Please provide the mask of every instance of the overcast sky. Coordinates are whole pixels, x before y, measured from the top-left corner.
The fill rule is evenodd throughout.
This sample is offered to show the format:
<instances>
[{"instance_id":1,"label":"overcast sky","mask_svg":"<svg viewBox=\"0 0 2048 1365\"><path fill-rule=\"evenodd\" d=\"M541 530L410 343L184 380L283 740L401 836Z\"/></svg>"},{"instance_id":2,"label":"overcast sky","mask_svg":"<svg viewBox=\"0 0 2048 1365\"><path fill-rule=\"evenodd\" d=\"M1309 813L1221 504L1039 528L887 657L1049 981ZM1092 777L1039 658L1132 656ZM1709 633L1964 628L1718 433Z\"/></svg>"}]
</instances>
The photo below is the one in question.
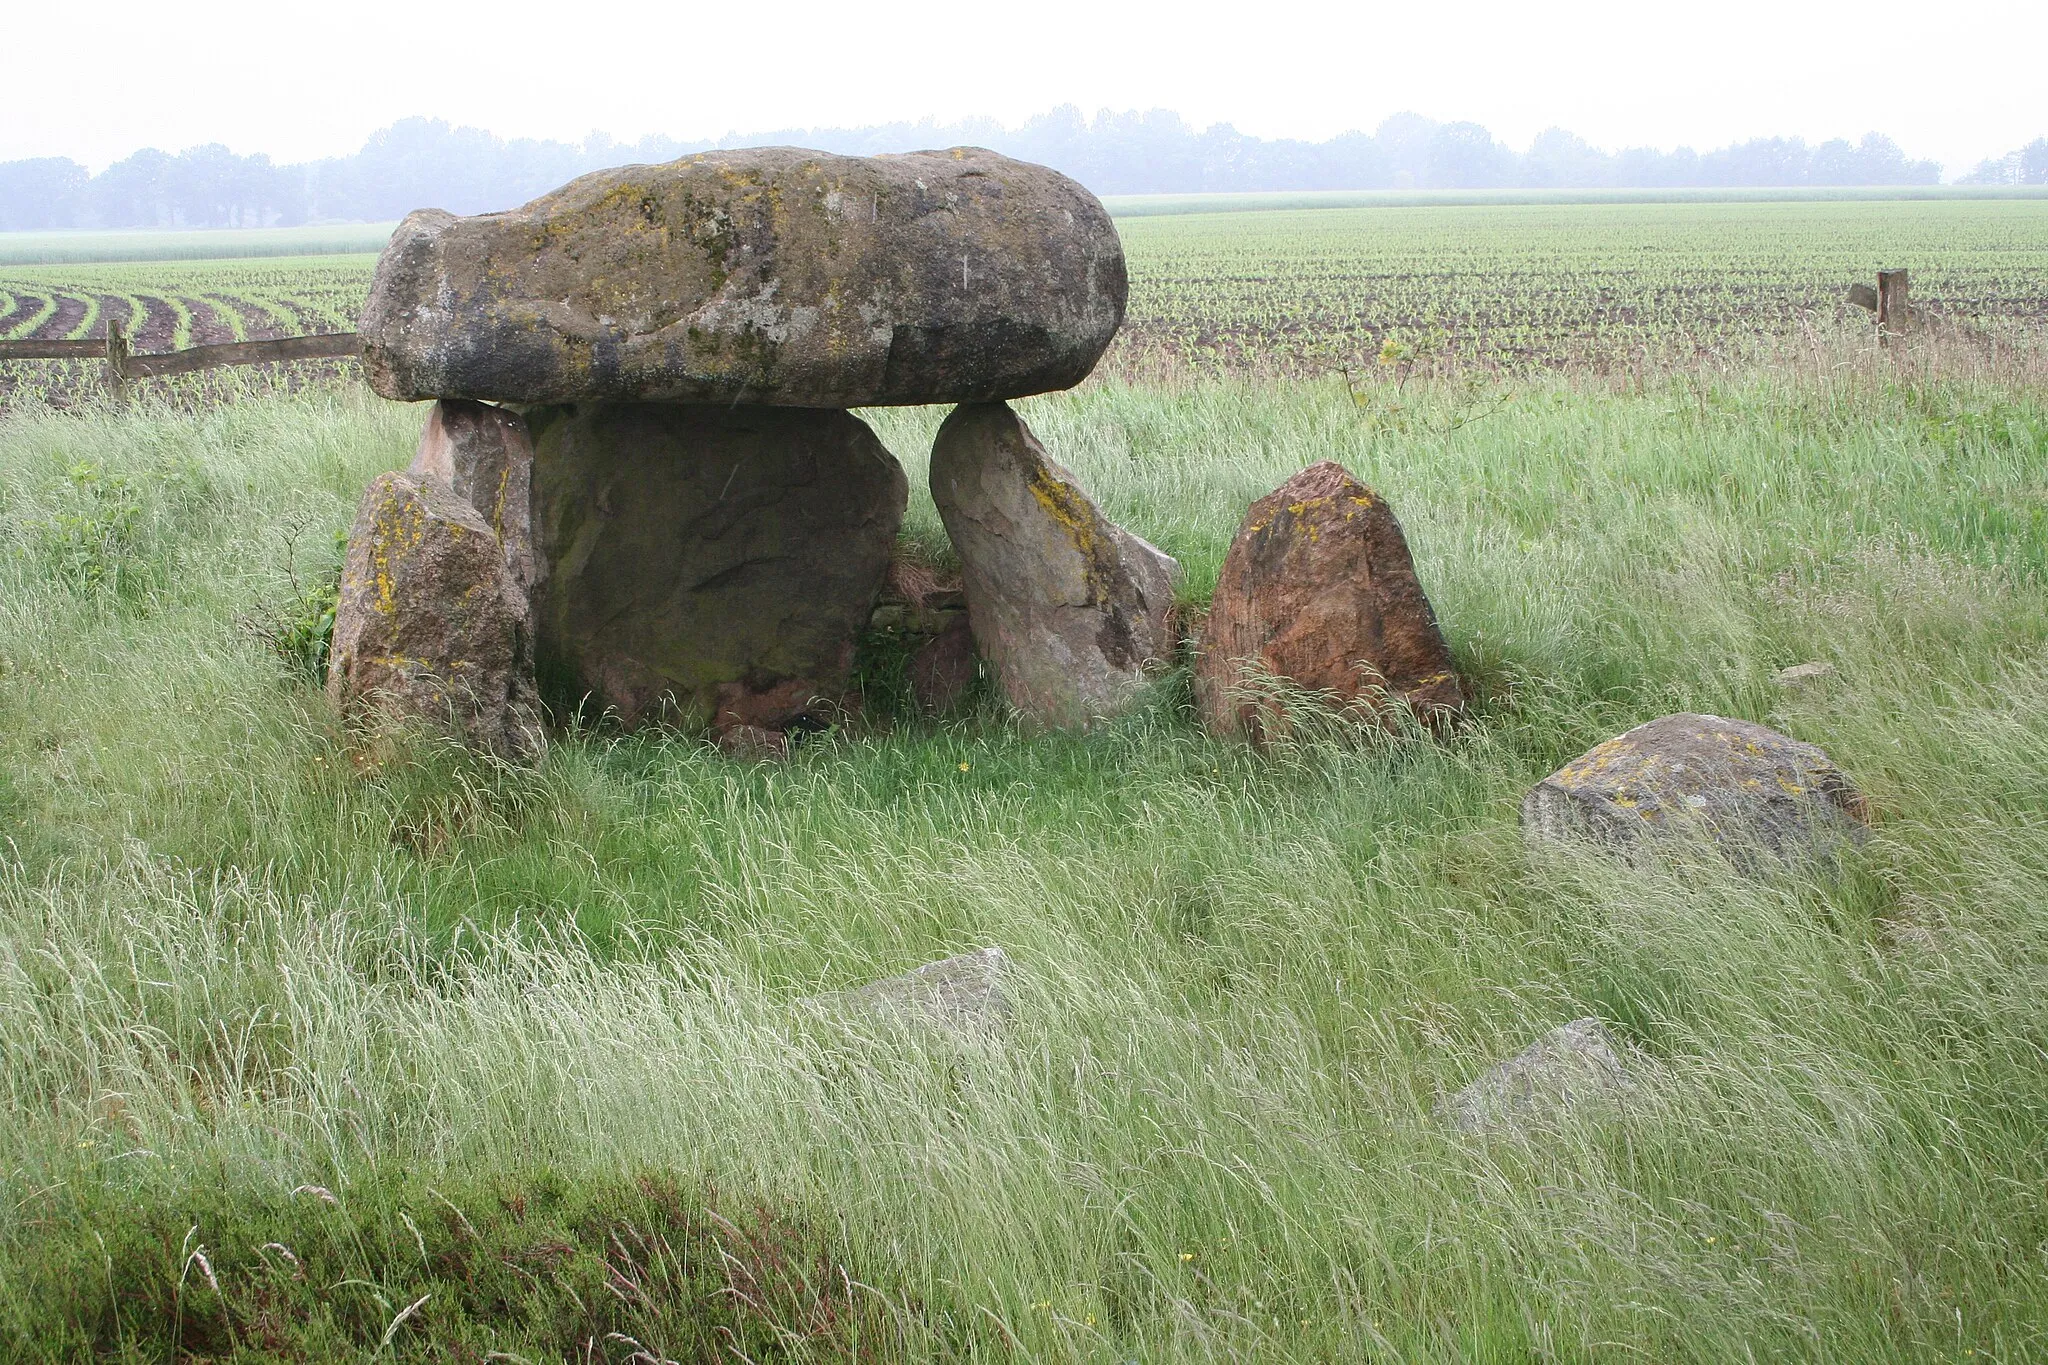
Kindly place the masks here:
<instances>
[{"instance_id":1,"label":"overcast sky","mask_svg":"<svg viewBox=\"0 0 2048 1365\"><path fill-rule=\"evenodd\" d=\"M629 141L649 132L693 140L752 130L990 114L1010 124L1064 102L1094 110L1169 107L1198 125L1229 121L1246 133L1319 139L1405 111L1480 122L1519 149L1546 126L1563 125L1600 145L1713 146L1766 134L1853 138L1875 128L1958 171L2048 131L2048 0L1955 0L1937 7L1872 0L1721 0L1717 3L1499 0L1121 4L1114 0L1013 0L1006 4L619 0L299 4L269 0L10 0L0 24L9 54L0 159L65 154L97 168L146 144L174 151L211 140L287 162L352 151L376 128L416 113L515 135L577 140L597 129Z\"/></svg>"}]
</instances>

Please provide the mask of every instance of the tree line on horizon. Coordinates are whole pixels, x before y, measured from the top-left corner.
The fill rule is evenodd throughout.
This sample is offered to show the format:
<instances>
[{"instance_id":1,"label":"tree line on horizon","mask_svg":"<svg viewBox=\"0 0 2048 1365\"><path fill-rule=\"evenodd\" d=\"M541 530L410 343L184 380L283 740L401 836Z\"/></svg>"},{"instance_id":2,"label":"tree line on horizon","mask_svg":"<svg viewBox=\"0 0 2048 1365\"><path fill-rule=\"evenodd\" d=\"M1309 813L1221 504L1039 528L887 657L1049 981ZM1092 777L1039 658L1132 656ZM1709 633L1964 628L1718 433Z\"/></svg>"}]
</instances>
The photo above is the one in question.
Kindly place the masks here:
<instances>
[{"instance_id":1,"label":"tree line on horizon","mask_svg":"<svg viewBox=\"0 0 2048 1365\"><path fill-rule=\"evenodd\" d=\"M174 154L145 148L95 174L67 157L0 162L0 230L270 226L391 220L424 205L468 214L513 207L591 170L631 162L656 162L714 148L781 144L863 155L939 146L978 145L1059 169L1100 194L1401 189L1615 188L1912 186L1940 183L1938 163L1909 159L1892 139L1876 133L1811 145L1799 138L1756 139L1707 152L1632 148L1611 154L1560 128L1547 131L1518 153L1475 122L1438 122L1413 113L1396 114L1371 133L1349 132L1322 142L1251 137L1224 123L1198 130L1172 111L1100 112L1091 120L1069 104L1010 129L993 120L901 122L860 128L788 130L693 143L653 135L628 145L596 132L581 143L501 138L483 130L412 117L378 131L355 154L284 166L213 143ZM1965 183L2048 184L2048 138L1978 166Z\"/></svg>"}]
</instances>

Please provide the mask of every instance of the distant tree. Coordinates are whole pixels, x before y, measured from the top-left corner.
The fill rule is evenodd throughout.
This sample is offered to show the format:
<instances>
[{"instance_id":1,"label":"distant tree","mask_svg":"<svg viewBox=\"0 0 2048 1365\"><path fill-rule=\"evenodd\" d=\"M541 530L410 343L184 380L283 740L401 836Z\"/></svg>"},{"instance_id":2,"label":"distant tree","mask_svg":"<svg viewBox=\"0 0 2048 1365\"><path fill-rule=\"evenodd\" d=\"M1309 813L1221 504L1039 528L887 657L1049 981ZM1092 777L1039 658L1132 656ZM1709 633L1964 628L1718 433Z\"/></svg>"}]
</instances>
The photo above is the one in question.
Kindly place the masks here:
<instances>
[{"instance_id":1,"label":"distant tree","mask_svg":"<svg viewBox=\"0 0 2048 1365\"><path fill-rule=\"evenodd\" d=\"M1431 151L1435 135L1440 126L1437 122L1410 111L1389 116L1376 130L1375 137L1383 148L1390 164L1392 186L1399 188L1419 187L1428 184L1431 168Z\"/></svg>"},{"instance_id":2,"label":"distant tree","mask_svg":"<svg viewBox=\"0 0 2048 1365\"><path fill-rule=\"evenodd\" d=\"M1321 145L1317 159L1319 181L1303 188L1330 189L1380 189L1392 186L1394 174L1392 161L1385 147L1371 135L1351 130Z\"/></svg>"},{"instance_id":3,"label":"distant tree","mask_svg":"<svg viewBox=\"0 0 2048 1365\"><path fill-rule=\"evenodd\" d=\"M1821 186L1850 186L1871 183L1865 179L1865 167L1854 146L1845 140L1833 139L1813 149L1805 183Z\"/></svg>"},{"instance_id":4,"label":"distant tree","mask_svg":"<svg viewBox=\"0 0 2048 1365\"><path fill-rule=\"evenodd\" d=\"M41 230L76 226L84 207L83 199L90 179L84 167L66 158L40 158L0 164L0 231Z\"/></svg>"},{"instance_id":5,"label":"distant tree","mask_svg":"<svg viewBox=\"0 0 2048 1365\"><path fill-rule=\"evenodd\" d=\"M1509 184L1513 171L1513 157L1509 151L1495 142L1490 132L1476 123L1460 122L1441 126L1431 139L1429 157L1429 186L1436 188L1493 188Z\"/></svg>"},{"instance_id":6,"label":"distant tree","mask_svg":"<svg viewBox=\"0 0 2048 1365\"><path fill-rule=\"evenodd\" d=\"M1999 158L1988 158L1963 177L1960 183L1983 185L2031 185L2048 184L2048 137L2036 139L2025 146Z\"/></svg>"},{"instance_id":7,"label":"distant tree","mask_svg":"<svg viewBox=\"0 0 2048 1365\"><path fill-rule=\"evenodd\" d=\"M2048 184L2048 137L2035 139L2018 153L2018 183L2030 185Z\"/></svg>"},{"instance_id":8,"label":"distant tree","mask_svg":"<svg viewBox=\"0 0 2048 1365\"><path fill-rule=\"evenodd\" d=\"M91 180L89 195L97 225L109 227L168 227L177 225L176 207L171 196L171 155L156 149L144 149L112 165Z\"/></svg>"},{"instance_id":9,"label":"distant tree","mask_svg":"<svg viewBox=\"0 0 2048 1365\"><path fill-rule=\"evenodd\" d=\"M2019 164L2018 153L2004 157L1983 159L1977 166L1960 178L1958 183L1966 185L2002 185L2018 183Z\"/></svg>"},{"instance_id":10,"label":"distant tree","mask_svg":"<svg viewBox=\"0 0 2048 1365\"><path fill-rule=\"evenodd\" d=\"M1704 155L1701 159L1701 183L1726 187L1792 187L1806 184L1812 157L1803 139L1769 138L1753 140Z\"/></svg>"},{"instance_id":11,"label":"distant tree","mask_svg":"<svg viewBox=\"0 0 2048 1365\"><path fill-rule=\"evenodd\" d=\"M1539 188L1561 187L1582 188L1611 184L1614 178L1615 160L1578 136L1560 128L1551 128L1538 135L1523 160L1519 184Z\"/></svg>"}]
</instances>

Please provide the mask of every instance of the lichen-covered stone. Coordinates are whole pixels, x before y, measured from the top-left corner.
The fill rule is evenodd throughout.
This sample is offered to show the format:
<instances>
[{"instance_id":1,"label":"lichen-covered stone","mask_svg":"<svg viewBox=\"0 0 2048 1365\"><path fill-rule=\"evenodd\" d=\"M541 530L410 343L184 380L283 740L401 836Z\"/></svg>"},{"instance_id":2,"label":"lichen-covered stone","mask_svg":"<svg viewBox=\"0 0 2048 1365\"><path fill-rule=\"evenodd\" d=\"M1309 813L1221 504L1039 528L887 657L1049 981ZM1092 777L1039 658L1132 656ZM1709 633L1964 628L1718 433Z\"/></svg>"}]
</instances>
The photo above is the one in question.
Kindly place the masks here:
<instances>
[{"instance_id":1,"label":"lichen-covered stone","mask_svg":"<svg viewBox=\"0 0 2048 1365\"><path fill-rule=\"evenodd\" d=\"M483 403L459 399L443 399L431 408L408 473L414 480L435 482L473 505L500 540L516 586L530 594L541 572L534 546L533 515L533 451L526 423L518 413Z\"/></svg>"},{"instance_id":2,"label":"lichen-covered stone","mask_svg":"<svg viewBox=\"0 0 2048 1365\"><path fill-rule=\"evenodd\" d=\"M908 499L904 471L863 422L842 410L595 403L529 411L536 451L537 511L545 575L534 601L543 687L559 706L611 713L628 726L657 721L722 730L745 726L779 732L820 720L846 700L855 641L869 618Z\"/></svg>"},{"instance_id":3,"label":"lichen-covered stone","mask_svg":"<svg viewBox=\"0 0 2048 1365\"><path fill-rule=\"evenodd\" d=\"M1027 722L1050 728L1079 728L1122 710L1145 679L1148 667L1171 656L1175 643L1170 624L1173 588L1180 567L1171 557L1106 519L1006 404L961 405L941 426L931 456L931 491L962 565L971 631L981 654L993 664L1006 697Z\"/></svg>"},{"instance_id":4,"label":"lichen-covered stone","mask_svg":"<svg viewBox=\"0 0 2048 1365\"><path fill-rule=\"evenodd\" d=\"M528 609L495 534L471 505L440 484L385 473L367 488L351 532L337 604L328 682L329 697L344 716L359 719L375 714L449 727L467 743L509 758L532 758L545 746L532 682Z\"/></svg>"},{"instance_id":5,"label":"lichen-covered stone","mask_svg":"<svg viewBox=\"0 0 2048 1365\"><path fill-rule=\"evenodd\" d=\"M1553 1030L1516 1055L1496 1065L1443 1103L1443 1112L1456 1127L1474 1133L1512 1133L1555 1124L1626 1097L1636 1089L1613 1039L1597 1019L1583 1018Z\"/></svg>"},{"instance_id":6,"label":"lichen-covered stone","mask_svg":"<svg viewBox=\"0 0 2048 1365\"><path fill-rule=\"evenodd\" d=\"M1226 555L1204 632L1195 674L1196 699L1203 722L1213 733L1263 739L1286 730L1288 698L1310 693L1345 711L1390 722L1392 708L1403 707L1426 722L1439 723L1462 712L1464 701L1448 647L1417 577L1402 529L1385 500L1332 461L1306 468L1251 506Z\"/></svg>"},{"instance_id":7,"label":"lichen-covered stone","mask_svg":"<svg viewBox=\"0 0 2048 1365\"><path fill-rule=\"evenodd\" d=\"M700 153L674 162L594 172L517 210L466 218L426 209L404 219L381 257L361 324L368 381L387 398L460 397L518 402L630 400L838 407L999 399L1069 387L1086 377L1122 322L1127 290L1124 259L1112 221L1088 190L1051 170L972 147L861 159L788 147Z\"/></svg>"},{"instance_id":8,"label":"lichen-covered stone","mask_svg":"<svg viewBox=\"0 0 2048 1365\"><path fill-rule=\"evenodd\" d=\"M1711 842L1745 870L1760 868L1760 852L1791 861L1863 835L1868 817L1864 798L1822 750L1755 723L1705 714L1679 713L1650 722L1600 744L1540 782L1525 795L1520 813L1525 838L1532 842L1584 842L1641 863L1672 843Z\"/></svg>"}]
</instances>

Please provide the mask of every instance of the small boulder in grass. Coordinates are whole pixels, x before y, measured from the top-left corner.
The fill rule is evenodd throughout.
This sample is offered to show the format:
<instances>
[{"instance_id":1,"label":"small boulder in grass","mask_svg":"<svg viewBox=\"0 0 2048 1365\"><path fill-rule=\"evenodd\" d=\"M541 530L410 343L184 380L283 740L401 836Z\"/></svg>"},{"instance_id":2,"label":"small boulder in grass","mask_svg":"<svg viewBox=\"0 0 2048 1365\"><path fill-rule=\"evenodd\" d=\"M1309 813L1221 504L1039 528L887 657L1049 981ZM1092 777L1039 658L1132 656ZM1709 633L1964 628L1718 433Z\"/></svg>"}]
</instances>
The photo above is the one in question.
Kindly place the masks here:
<instances>
[{"instance_id":1,"label":"small boulder in grass","mask_svg":"<svg viewBox=\"0 0 2048 1365\"><path fill-rule=\"evenodd\" d=\"M733 725L714 733L715 747L726 757L745 762L768 762L787 758L789 751L789 738L784 732L753 725Z\"/></svg>"},{"instance_id":2,"label":"small boulder in grass","mask_svg":"<svg viewBox=\"0 0 2048 1365\"><path fill-rule=\"evenodd\" d=\"M1464 698L1448 647L1415 572L1402 528L1384 499L1335 462L1324 461L1301 471L1249 508L1226 556L1203 632L1195 673L1195 694L1203 724L1217 736L1242 735L1259 744L1291 729L1289 708L1320 703L1393 729L1406 715L1438 727L1463 712Z\"/></svg>"},{"instance_id":3,"label":"small boulder in grass","mask_svg":"<svg viewBox=\"0 0 2048 1365\"><path fill-rule=\"evenodd\" d=\"M940 633L927 639L909 659L906 673L913 700L920 711L928 715L942 715L958 707L978 676L979 660L968 619L963 612Z\"/></svg>"},{"instance_id":4,"label":"small boulder in grass","mask_svg":"<svg viewBox=\"0 0 2048 1365\"><path fill-rule=\"evenodd\" d=\"M957 1036L980 1036L1003 1027L1011 1018L1012 1006L1004 987L1012 966L1008 957L999 947L988 947L921 966L901 975L885 978L856 989L813 998L815 1003L894 1024L934 1025Z\"/></svg>"},{"instance_id":5,"label":"small boulder in grass","mask_svg":"<svg viewBox=\"0 0 2048 1365\"><path fill-rule=\"evenodd\" d=\"M1837 671L1834 664L1823 661L1812 661L1784 668L1773 675L1773 681L1782 688L1795 692L1808 690L1834 675Z\"/></svg>"},{"instance_id":6,"label":"small boulder in grass","mask_svg":"<svg viewBox=\"0 0 2048 1365\"><path fill-rule=\"evenodd\" d=\"M1651 721L1594 747L1532 787L1521 802L1522 833L1531 847L1575 843L1604 849L1640 866L1661 851L1690 843L1711 845L1746 872L1805 859L1864 837L1869 819L1866 800L1823 750L1755 723L1705 714L1681 713Z\"/></svg>"},{"instance_id":7,"label":"small boulder in grass","mask_svg":"<svg viewBox=\"0 0 2048 1365\"><path fill-rule=\"evenodd\" d=\"M1596 1018L1583 1018L1555 1029L1513 1057L1498 1064L1443 1102L1439 1110L1456 1128L1473 1133L1513 1133L1556 1124L1601 1106L1622 1100L1636 1088L1623 1061L1623 1050Z\"/></svg>"}]
</instances>

